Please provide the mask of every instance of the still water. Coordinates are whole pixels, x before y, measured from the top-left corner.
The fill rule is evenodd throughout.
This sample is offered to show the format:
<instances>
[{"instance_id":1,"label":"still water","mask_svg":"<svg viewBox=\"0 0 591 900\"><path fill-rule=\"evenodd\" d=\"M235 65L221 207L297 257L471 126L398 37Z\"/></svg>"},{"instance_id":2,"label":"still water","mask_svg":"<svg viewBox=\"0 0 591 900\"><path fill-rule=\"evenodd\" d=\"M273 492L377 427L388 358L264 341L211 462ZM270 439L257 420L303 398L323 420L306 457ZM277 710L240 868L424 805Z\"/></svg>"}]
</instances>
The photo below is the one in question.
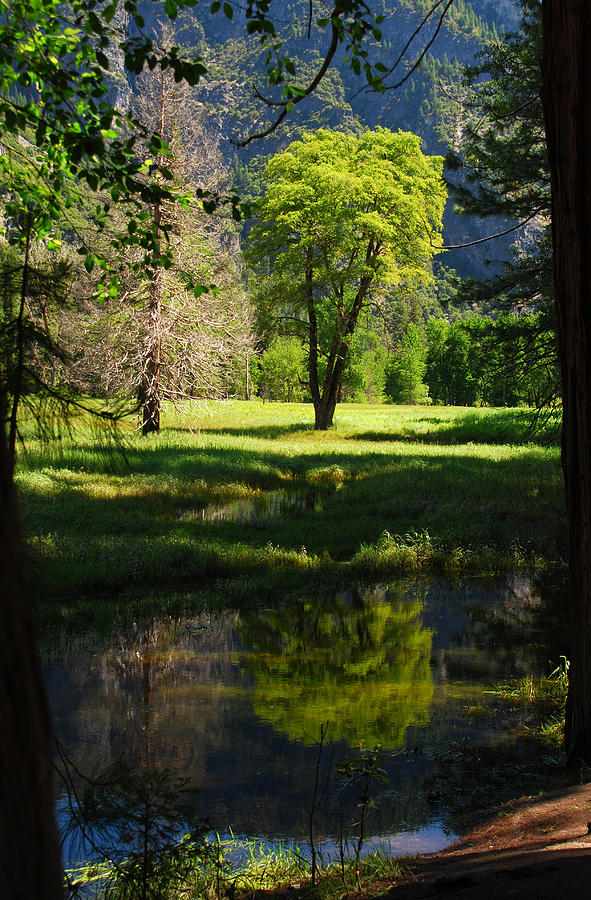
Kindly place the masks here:
<instances>
[{"instance_id":1,"label":"still water","mask_svg":"<svg viewBox=\"0 0 591 900\"><path fill-rule=\"evenodd\" d=\"M515 740L501 722L476 714L486 691L501 680L527 674L548 674L566 650L556 588L529 578L512 576L492 581L402 581L368 586L352 585L322 595L301 597L277 606L176 621L154 621L99 640L94 636L45 651L45 675L51 702L55 734L76 769L90 776L121 759L168 768L198 789L198 811L220 831L277 841L304 841L322 725L329 725L323 766L333 751L335 763L358 752L359 745L383 747L388 784L376 786L377 804L367 825L373 840L399 854L440 849L454 837L445 796L431 788L434 778L446 764L444 751L460 740L499 747ZM329 850L340 822L348 816L336 773L316 821L319 838Z\"/></svg>"}]
</instances>

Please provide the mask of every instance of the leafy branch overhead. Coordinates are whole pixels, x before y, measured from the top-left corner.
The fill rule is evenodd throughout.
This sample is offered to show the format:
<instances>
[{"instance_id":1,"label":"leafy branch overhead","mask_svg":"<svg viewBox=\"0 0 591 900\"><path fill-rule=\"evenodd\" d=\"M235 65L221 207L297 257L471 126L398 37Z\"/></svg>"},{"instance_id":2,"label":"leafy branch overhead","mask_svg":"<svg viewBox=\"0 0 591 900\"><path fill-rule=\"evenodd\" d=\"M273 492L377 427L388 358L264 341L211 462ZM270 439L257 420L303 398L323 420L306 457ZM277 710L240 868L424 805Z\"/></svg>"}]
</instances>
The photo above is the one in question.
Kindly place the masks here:
<instances>
[{"instance_id":1,"label":"leafy branch overhead","mask_svg":"<svg viewBox=\"0 0 591 900\"><path fill-rule=\"evenodd\" d=\"M146 35L138 3L133 0L121 4L116 0L100 9L95 0L74 0L66 8L55 0L23 0L7 5L0 21L0 139L5 150L18 134L18 143L27 145L29 165L34 168L34 177L16 178L12 155L5 152L0 158L1 183L12 199L9 215L19 209L37 210L36 232L40 237L51 233L52 223L63 217L76 202L77 184L84 183L97 195L95 217L104 224L115 201L127 204L127 227L114 242L117 249L138 245L144 252L141 264L151 267L168 264L169 251L145 212L145 206L172 200L186 207L191 199L198 199L206 210L212 211L223 198L197 188L192 198L178 193L169 185L170 175L166 165L168 146L157 134L148 134L131 112L119 110L109 98L112 90L111 61L114 53L121 54L126 70L137 75L145 68L172 71L175 81L196 85L207 70L199 56L189 59L175 45L165 50ZM89 271L97 258L81 238L79 250ZM235 219L242 214L237 196L229 200ZM175 16L180 5L167 0L166 12ZM155 171L151 157L159 157L165 162ZM133 33L126 26L126 19L134 25ZM146 150L138 153L140 139Z\"/></svg>"},{"instance_id":2,"label":"leafy branch overhead","mask_svg":"<svg viewBox=\"0 0 591 900\"><path fill-rule=\"evenodd\" d=\"M195 86L208 71L200 55L189 58L176 45L164 50L148 34L138 0L113 1L102 7L94 0L74 0L66 7L57 0L17 0L9 5L3 1L4 13L0 18L0 141L14 134L25 135L35 151L36 178L22 183L14 179L10 158L0 159L3 185L23 208L36 205L47 214L40 233L49 234L52 224L75 202L70 178L85 182L91 190L99 193L95 216L104 222L114 201L129 204L127 231L119 237L118 250L133 244L144 250L143 264L154 267L167 262L168 250L141 211L142 205L172 200L186 206L190 198L176 195L168 183L170 174L163 165L157 177L137 149L140 135L150 157L166 157L168 148L156 134L149 136L130 112L120 110L111 102L113 52L120 55L128 72L137 76L146 68L172 71L175 81ZM366 53L362 43L368 34L379 40L377 21L363 0L337 0L328 19L316 22L322 27L330 23L336 41L346 43L355 71ZM267 48L267 72L269 85L277 85L296 75L293 61L284 53L272 17L272 0L251 0L245 10L246 33L257 37ZM193 196L210 212L222 202L228 202L236 219L244 212L237 196L226 198L197 188ZM173 20L183 8L197 6L197 0L165 0L164 8L168 17ZM286 108L306 92L287 82L284 88ZM221 10L230 19L233 15L232 4L215 2L208 7L212 15ZM95 256L81 241L80 251L89 270L94 263ZM309 89L313 90L327 69L330 59L321 68Z\"/></svg>"}]
</instances>

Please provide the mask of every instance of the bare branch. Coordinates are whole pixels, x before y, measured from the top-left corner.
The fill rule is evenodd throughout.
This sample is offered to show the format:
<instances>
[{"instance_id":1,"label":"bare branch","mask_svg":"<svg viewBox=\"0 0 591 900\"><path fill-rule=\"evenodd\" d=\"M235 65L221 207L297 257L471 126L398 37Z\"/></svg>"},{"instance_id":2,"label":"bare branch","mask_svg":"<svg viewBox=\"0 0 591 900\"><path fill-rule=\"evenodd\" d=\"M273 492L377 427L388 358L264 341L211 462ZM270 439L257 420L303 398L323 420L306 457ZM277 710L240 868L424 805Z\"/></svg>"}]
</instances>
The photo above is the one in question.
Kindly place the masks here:
<instances>
[{"instance_id":1,"label":"bare branch","mask_svg":"<svg viewBox=\"0 0 591 900\"><path fill-rule=\"evenodd\" d=\"M525 225L530 221L538 216L543 210L543 208L539 208L515 225L502 231L471 241L453 245L438 246L438 251L443 251L459 249L476 245L504 236L517 230Z\"/></svg>"},{"instance_id":2,"label":"bare branch","mask_svg":"<svg viewBox=\"0 0 591 900\"><path fill-rule=\"evenodd\" d=\"M301 93L291 99L279 102L265 100L268 106L282 105L283 109L279 115L269 127L240 141L234 142L236 146L243 148L253 141L263 138L274 132L285 118L289 110L312 94L328 70L337 50L339 33L334 20L331 20L331 41L324 59L315 77Z\"/></svg>"}]
</instances>

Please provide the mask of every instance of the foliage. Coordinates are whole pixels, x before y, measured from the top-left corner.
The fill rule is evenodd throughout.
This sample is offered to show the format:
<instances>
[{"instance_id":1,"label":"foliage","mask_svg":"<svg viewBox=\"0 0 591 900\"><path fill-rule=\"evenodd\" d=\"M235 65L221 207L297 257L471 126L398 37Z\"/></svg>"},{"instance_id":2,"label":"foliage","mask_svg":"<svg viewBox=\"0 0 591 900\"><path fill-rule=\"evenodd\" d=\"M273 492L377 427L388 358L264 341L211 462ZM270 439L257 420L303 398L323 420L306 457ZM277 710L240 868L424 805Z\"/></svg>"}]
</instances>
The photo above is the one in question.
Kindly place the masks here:
<instances>
[{"instance_id":1,"label":"foliage","mask_svg":"<svg viewBox=\"0 0 591 900\"><path fill-rule=\"evenodd\" d=\"M540 0L521 0L523 18L520 30L501 41L488 43L483 52L481 61L466 71L466 83L475 92L469 104L474 113L467 121L463 142L463 152L470 169L470 182L476 186L474 195L460 190L458 197L464 208L482 216L499 215L518 220L549 211L549 181L540 93L541 76L539 66L541 33Z\"/></svg>"},{"instance_id":2,"label":"foliage","mask_svg":"<svg viewBox=\"0 0 591 900\"><path fill-rule=\"evenodd\" d=\"M343 376L343 382L341 392L341 400L356 402L382 402L385 398L385 392L387 353L383 336L372 329L371 317L368 317L368 323L361 322L359 330L353 335L346 365Z\"/></svg>"},{"instance_id":3,"label":"foliage","mask_svg":"<svg viewBox=\"0 0 591 900\"><path fill-rule=\"evenodd\" d=\"M257 205L258 222L251 236L251 256L264 270L259 301L273 309L284 332L300 336L308 345L310 391L315 409L315 427L322 429L331 426L350 346L362 310L381 298L385 289L395 284L428 280L426 266L439 242L445 190L441 177L442 159L423 156L417 136L380 129L357 136L320 130L290 145L286 152L273 157L265 170L266 192Z\"/></svg>"},{"instance_id":4,"label":"foliage","mask_svg":"<svg viewBox=\"0 0 591 900\"><path fill-rule=\"evenodd\" d=\"M555 349L555 338L552 317L545 312L527 315L501 314L495 320L484 317L471 317L449 324L443 319L431 319L426 328L427 350L425 379L433 402L455 405L471 405L512 406L523 404L540 408L554 403L558 376Z\"/></svg>"},{"instance_id":5,"label":"foliage","mask_svg":"<svg viewBox=\"0 0 591 900\"><path fill-rule=\"evenodd\" d=\"M0 84L3 92L0 107L0 137L32 130L34 151L32 164L39 177L35 180L21 178L9 153L1 157L2 185L11 197L6 208L10 217L25 209L34 210L36 236L51 235L54 221L60 218L76 200L73 178L82 181L93 191L103 192L96 211L99 221L105 221L113 201L156 203L165 198L179 199L163 182L146 180L145 154L136 154L137 122L131 114L123 114L110 103L109 52L116 49L122 54L127 68L138 75L144 66L173 70L175 78L195 85L205 70L200 60L184 59L176 46L160 57L152 41L142 33L143 19L134 0L126 4L125 12L141 30L129 36L121 33L115 18L119 4L117 0L98 12L88 0L75 0L65 8L54 0L41 5L33 0L18 0L0 26ZM138 246L144 250L143 262L151 266L167 256L141 212L129 218L129 227L116 240L117 246ZM160 140L141 129L152 155L165 151ZM82 240L80 249L90 269L94 259Z\"/></svg>"},{"instance_id":6,"label":"foliage","mask_svg":"<svg viewBox=\"0 0 591 900\"><path fill-rule=\"evenodd\" d=\"M258 387L260 395L266 399L274 401L297 402L306 399L305 379L306 369L305 351L300 341L294 337L283 338L275 337L261 355L258 376Z\"/></svg>"},{"instance_id":7,"label":"foliage","mask_svg":"<svg viewBox=\"0 0 591 900\"><path fill-rule=\"evenodd\" d=\"M60 771L68 790L69 809L66 836L80 846L82 857L90 860L81 867L66 873L70 896L79 896L79 891L89 884L98 882L103 896L127 900L155 900L170 895L174 889L185 885L197 864L207 857L209 848L205 840L207 823L195 821L195 811L184 781L172 778L171 773L152 767L131 767L122 761L93 779L85 778L78 785L79 775L73 772L62 753Z\"/></svg>"},{"instance_id":8,"label":"foliage","mask_svg":"<svg viewBox=\"0 0 591 900\"><path fill-rule=\"evenodd\" d=\"M454 189L455 200L462 212L486 218L496 217L524 223L514 247L514 258L501 274L478 288L471 284L467 288L473 296L478 292L483 300L524 305L530 310L546 306L553 296L551 258L550 213L550 187L541 96L541 0L521 0L522 20L520 29L503 40L488 43L476 65L466 68L464 87L467 93L464 109L461 146L448 156L448 166L459 169L463 176Z\"/></svg>"},{"instance_id":9,"label":"foliage","mask_svg":"<svg viewBox=\"0 0 591 900\"><path fill-rule=\"evenodd\" d=\"M380 746L372 747L361 746L359 753L356 757L343 759L338 765L338 770L345 785L354 785L359 791L357 802L359 813L356 825L358 830L355 844L354 859L356 883L358 891L362 891L361 876L361 855L365 839L365 823L375 803L371 795L371 791L375 782L387 783L386 773L382 766L384 755ZM344 889L348 888L343 871Z\"/></svg>"},{"instance_id":10,"label":"foliage","mask_svg":"<svg viewBox=\"0 0 591 900\"><path fill-rule=\"evenodd\" d=\"M427 369L427 348L425 339L415 324L410 323L407 328L401 344L392 360L388 363L386 381L386 391L389 398L395 402L406 404L420 404L429 402L429 389L424 382Z\"/></svg>"}]
</instances>

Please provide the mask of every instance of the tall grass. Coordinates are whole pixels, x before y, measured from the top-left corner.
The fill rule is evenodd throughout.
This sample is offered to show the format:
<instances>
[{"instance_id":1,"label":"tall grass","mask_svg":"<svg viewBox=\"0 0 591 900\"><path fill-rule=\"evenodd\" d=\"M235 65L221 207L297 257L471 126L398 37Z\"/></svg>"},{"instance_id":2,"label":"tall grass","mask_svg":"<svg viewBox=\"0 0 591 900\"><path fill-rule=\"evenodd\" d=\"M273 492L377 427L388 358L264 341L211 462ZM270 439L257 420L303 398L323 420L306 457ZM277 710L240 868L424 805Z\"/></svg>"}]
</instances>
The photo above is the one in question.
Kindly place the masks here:
<instances>
[{"instance_id":1,"label":"tall grass","mask_svg":"<svg viewBox=\"0 0 591 900\"><path fill-rule=\"evenodd\" d=\"M32 588L37 599L76 598L78 609L86 597L102 592L114 600L125 592L143 595L176 589L188 596L263 597L322 578L379 578L399 572L433 568L454 572L485 572L558 563L566 552L562 484L558 448L549 442L549 426L540 442L533 441L529 411L344 405L338 408L335 429L315 433L308 405L235 402L165 415L162 433L144 438L128 422L122 433L122 451L107 452L88 424L81 420L72 436L51 447L30 440L19 459L17 476Z\"/></svg>"}]
</instances>

